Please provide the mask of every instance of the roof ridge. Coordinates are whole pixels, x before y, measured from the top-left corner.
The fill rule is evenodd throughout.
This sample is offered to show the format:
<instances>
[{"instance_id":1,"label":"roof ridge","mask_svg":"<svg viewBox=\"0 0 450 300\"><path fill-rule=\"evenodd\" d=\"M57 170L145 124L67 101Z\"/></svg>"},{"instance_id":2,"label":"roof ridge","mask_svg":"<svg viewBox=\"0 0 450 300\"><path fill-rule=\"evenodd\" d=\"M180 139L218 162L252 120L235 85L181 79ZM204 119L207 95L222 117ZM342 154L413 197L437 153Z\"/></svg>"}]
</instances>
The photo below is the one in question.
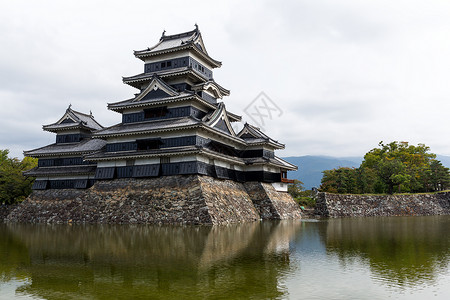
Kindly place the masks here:
<instances>
[{"instance_id":1,"label":"roof ridge","mask_svg":"<svg viewBox=\"0 0 450 300\"><path fill-rule=\"evenodd\" d=\"M169 35L165 35L165 32L167 31L164 30L162 35L160 39L160 41L175 39L183 37L191 36L195 34L199 34L200 32L198 28L197 24L195 24L196 28L192 30L185 32Z\"/></svg>"},{"instance_id":2,"label":"roof ridge","mask_svg":"<svg viewBox=\"0 0 450 300\"><path fill-rule=\"evenodd\" d=\"M88 114L73 110L74 109L69 109L74 113L79 114L85 116L93 118L93 115L92 114Z\"/></svg>"},{"instance_id":3,"label":"roof ridge","mask_svg":"<svg viewBox=\"0 0 450 300\"><path fill-rule=\"evenodd\" d=\"M87 122L80 119L78 115L77 117L77 114L88 118L97 124L100 128L104 128L104 126L103 126L96 120L95 119L92 113L92 111L90 111L90 114L83 113L72 109L70 105L69 108L68 107L67 112L72 113L80 122L85 124L86 126L87 124Z\"/></svg>"}]
</instances>

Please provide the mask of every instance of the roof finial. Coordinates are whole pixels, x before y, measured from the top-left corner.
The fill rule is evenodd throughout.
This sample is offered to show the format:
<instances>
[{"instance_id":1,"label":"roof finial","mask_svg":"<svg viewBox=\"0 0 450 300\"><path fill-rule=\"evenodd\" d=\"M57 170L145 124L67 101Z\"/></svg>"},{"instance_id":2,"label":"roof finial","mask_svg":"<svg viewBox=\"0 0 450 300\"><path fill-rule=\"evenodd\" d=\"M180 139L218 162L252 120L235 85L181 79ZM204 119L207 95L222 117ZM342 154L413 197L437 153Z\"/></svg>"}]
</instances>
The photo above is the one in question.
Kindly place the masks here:
<instances>
[{"instance_id":1,"label":"roof finial","mask_svg":"<svg viewBox=\"0 0 450 300\"><path fill-rule=\"evenodd\" d=\"M165 35L166 30L164 28L162 35L163 38Z\"/></svg>"},{"instance_id":2,"label":"roof finial","mask_svg":"<svg viewBox=\"0 0 450 300\"><path fill-rule=\"evenodd\" d=\"M195 27L198 32L198 27L197 23L195 23Z\"/></svg>"},{"instance_id":3,"label":"roof finial","mask_svg":"<svg viewBox=\"0 0 450 300\"><path fill-rule=\"evenodd\" d=\"M71 102L68 107L68 110L70 110L72 105Z\"/></svg>"},{"instance_id":4,"label":"roof finial","mask_svg":"<svg viewBox=\"0 0 450 300\"><path fill-rule=\"evenodd\" d=\"M90 117L93 117L92 111L90 109Z\"/></svg>"}]
</instances>

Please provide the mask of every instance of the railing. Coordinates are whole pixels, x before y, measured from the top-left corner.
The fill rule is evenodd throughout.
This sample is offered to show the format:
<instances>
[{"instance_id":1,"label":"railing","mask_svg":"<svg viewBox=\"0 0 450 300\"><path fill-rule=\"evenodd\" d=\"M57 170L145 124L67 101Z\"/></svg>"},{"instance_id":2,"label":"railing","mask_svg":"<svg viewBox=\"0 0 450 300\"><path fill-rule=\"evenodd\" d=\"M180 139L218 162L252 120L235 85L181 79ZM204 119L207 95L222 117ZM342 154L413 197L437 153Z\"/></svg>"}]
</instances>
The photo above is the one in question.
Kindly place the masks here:
<instances>
[{"instance_id":1,"label":"railing","mask_svg":"<svg viewBox=\"0 0 450 300\"><path fill-rule=\"evenodd\" d=\"M285 178L281 178L281 182L286 183L294 183L294 180L289 179Z\"/></svg>"}]
</instances>

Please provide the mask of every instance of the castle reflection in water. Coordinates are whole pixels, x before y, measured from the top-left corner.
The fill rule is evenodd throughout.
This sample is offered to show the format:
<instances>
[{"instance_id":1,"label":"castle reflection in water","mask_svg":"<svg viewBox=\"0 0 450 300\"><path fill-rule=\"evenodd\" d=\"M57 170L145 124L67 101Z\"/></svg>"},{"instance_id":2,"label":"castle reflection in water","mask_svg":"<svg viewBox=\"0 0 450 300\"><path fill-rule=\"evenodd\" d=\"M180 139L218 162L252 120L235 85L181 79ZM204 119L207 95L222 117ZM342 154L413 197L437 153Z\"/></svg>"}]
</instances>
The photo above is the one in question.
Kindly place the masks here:
<instances>
[{"instance_id":1,"label":"castle reflection in water","mask_svg":"<svg viewBox=\"0 0 450 300\"><path fill-rule=\"evenodd\" d=\"M386 285L411 287L417 284L427 284L436 280L448 266L450 242L447 233L450 223L448 215L443 217L339 219L315 222L295 221L265 222L228 226L175 226L45 225L26 225L12 224L0 225L0 282L22 282L15 287L16 295L47 299L94 298L142 298L159 299L178 298L182 299L215 298L227 299L236 298L290 298L294 296L288 282L300 275L305 261L313 259L309 254L323 252L325 257L334 257L343 265L359 261ZM327 272L327 264L318 267Z\"/></svg>"}]
</instances>

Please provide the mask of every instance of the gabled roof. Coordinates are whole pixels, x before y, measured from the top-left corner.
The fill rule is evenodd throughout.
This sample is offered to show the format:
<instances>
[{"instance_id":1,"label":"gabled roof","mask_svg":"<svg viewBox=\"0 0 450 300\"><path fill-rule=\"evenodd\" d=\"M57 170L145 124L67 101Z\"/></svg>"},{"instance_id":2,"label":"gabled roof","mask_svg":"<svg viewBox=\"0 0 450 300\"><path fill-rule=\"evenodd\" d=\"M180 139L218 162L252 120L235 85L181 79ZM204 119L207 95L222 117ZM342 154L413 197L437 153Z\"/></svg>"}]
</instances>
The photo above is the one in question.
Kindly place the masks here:
<instances>
[{"instance_id":1,"label":"gabled roof","mask_svg":"<svg viewBox=\"0 0 450 300\"><path fill-rule=\"evenodd\" d=\"M230 121L232 122L241 121L242 119L243 118L239 115L232 113L229 111L227 111L227 115Z\"/></svg>"},{"instance_id":2,"label":"gabled roof","mask_svg":"<svg viewBox=\"0 0 450 300\"><path fill-rule=\"evenodd\" d=\"M282 149L284 148L284 145L264 134L259 128L254 126L247 123L245 123L244 128L236 135L246 141L249 145L265 144L269 144L275 148Z\"/></svg>"},{"instance_id":3,"label":"gabled roof","mask_svg":"<svg viewBox=\"0 0 450 300\"><path fill-rule=\"evenodd\" d=\"M92 131L98 130L104 127L96 121L91 112L89 115L73 110L70 104L64 115L56 122L52 124L42 126L44 130L52 132L58 132L63 130L76 129L86 129Z\"/></svg>"},{"instance_id":4,"label":"gabled roof","mask_svg":"<svg viewBox=\"0 0 450 300\"><path fill-rule=\"evenodd\" d=\"M245 163L248 165L256 165L261 164L263 165L268 164L286 169L287 170L298 170L298 167L276 156L273 158L260 157L248 158L244 158Z\"/></svg>"},{"instance_id":5,"label":"gabled roof","mask_svg":"<svg viewBox=\"0 0 450 300\"><path fill-rule=\"evenodd\" d=\"M295 165L288 162L287 161L276 156L274 158L275 162L276 161L285 168L289 170L298 170L298 167Z\"/></svg>"},{"instance_id":6,"label":"gabled roof","mask_svg":"<svg viewBox=\"0 0 450 300\"><path fill-rule=\"evenodd\" d=\"M154 56L160 54L182 50L187 49L193 50L207 61L214 67L218 67L221 66L221 62L218 61L211 58L208 54L199 30L197 24L194 30L182 33L171 35L166 36L164 31L161 37L159 42L154 46L143 50L134 51L134 55L141 60L145 60L146 57Z\"/></svg>"},{"instance_id":7,"label":"gabled roof","mask_svg":"<svg viewBox=\"0 0 450 300\"><path fill-rule=\"evenodd\" d=\"M192 89L195 91L207 91L211 94L213 95L217 98L223 98L223 96L228 96L230 95L230 91L224 88L218 84L213 80L209 80L193 86L192 85Z\"/></svg>"},{"instance_id":8,"label":"gabled roof","mask_svg":"<svg viewBox=\"0 0 450 300\"><path fill-rule=\"evenodd\" d=\"M147 100L161 98L177 96L181 94L175 90L170 86L168 85L155 74L153 74L152 79L149 84L147 88L146 88L133 99L132 102L137 102L143 100Z\"/></svg>"},{"instance_id":9,"label":"gabled roof","mask_svg":"<svg viewBox=\"0 0 450 300\"><path fill-rule=\"evenodd\" d=\"M217 107L216 110L206 115L202 120L206 125L210 126L225 132L229 134L234 137L236 136L236 135L230 123L224 103L220 102Z\"/></svg>"}]
</instances>

